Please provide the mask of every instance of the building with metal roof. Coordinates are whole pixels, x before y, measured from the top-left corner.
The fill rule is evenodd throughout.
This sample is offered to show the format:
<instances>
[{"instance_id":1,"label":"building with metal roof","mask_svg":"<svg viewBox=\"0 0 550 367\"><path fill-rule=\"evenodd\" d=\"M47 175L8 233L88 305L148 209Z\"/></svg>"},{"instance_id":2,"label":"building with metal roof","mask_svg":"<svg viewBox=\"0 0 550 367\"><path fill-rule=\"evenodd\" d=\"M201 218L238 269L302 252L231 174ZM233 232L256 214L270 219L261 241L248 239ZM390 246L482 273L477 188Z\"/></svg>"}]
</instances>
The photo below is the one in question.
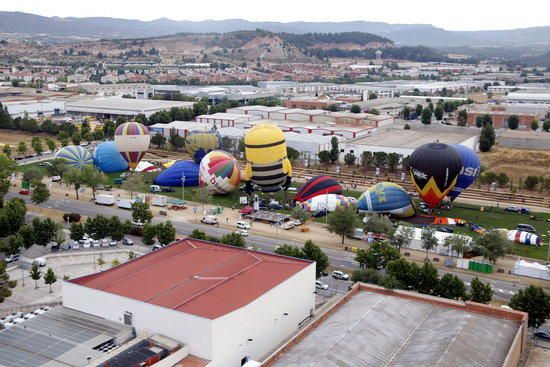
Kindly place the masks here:
<instances>
[{"instance_id":1,"label":"building with metal roof","mask_svg":"<svg viewBox=\"0 0 550 367\"><path fill-rule=\"evenodd\" d=\"M193 107L193 102L137 99L114 97L106 98L84 99L67 102L66 107L68 113L89 115L93 115L102 118L115 118L121 116L128 117L132 117L142 113L148 117L156 112L169 110L173 107L185 108L186 107Z\"/></svg>"},{"instance_id":2,"label":"building with metal roof","mask_svg":"<svg viewBox=\"0 0 550 367\"><path fill-rule=\"evenodd\" d=\"M390 291L377 286L357 283L348 294L263 361L265 367L314 366L318 367L339 366L477 366L481 367L504 366L517 366L525 349L527 318L525 313L472 302L460 302L404 291Z\"/></svg>"},{"instance_id":3,"label":"building with metal roof","mask_svg":"<svg viewBox=\"0 0 550 367\"><path fill-rule=\"evenodd\" d=\"M242 365L243 360L258 359L295 332L301 323L313 313L315 302L315 266L313 262L192 239L184 239L160 250L150 253L108 270L68 281L63 284L63 305L67 307L118 322L124 321L134 327L139 332L158 333L190 346L190 354L211 361L208 367Z\"/></svg>"}]
</instances>

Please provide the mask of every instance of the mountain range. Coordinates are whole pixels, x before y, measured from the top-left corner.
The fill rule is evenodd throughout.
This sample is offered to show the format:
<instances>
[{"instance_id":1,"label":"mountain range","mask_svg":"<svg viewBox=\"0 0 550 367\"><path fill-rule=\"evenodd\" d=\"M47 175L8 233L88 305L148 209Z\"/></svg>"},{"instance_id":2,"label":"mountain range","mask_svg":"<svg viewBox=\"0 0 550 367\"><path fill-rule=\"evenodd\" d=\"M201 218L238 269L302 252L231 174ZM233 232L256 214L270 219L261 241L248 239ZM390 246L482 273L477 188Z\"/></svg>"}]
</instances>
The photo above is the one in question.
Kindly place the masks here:
<instances>
[{"instance_id":1,"label":"mountain range","mask_svg":"<svg viewBox=\"0 0 550 367\"><path fill-rule=\"evenodd\" d=\"M550 26L490 31L450 31L427 24L392 24L381 22L358 21L340 22L255 22L239 19L192 21L177 21L164 18L148 21L103 17L74 18L48 17L26 13L0 11L0 33L41 36L45 35L57 38L128 38L161 36L179 33L222 33L235 31L260 29L275 32L282 32L299 34L320 32L322 33L359 32L372 33L392 40L397 45L419 45L431 47L465 46L476 47L485 47L531 46L546 49L550 47Z\"/></svg>"}]
</instances>

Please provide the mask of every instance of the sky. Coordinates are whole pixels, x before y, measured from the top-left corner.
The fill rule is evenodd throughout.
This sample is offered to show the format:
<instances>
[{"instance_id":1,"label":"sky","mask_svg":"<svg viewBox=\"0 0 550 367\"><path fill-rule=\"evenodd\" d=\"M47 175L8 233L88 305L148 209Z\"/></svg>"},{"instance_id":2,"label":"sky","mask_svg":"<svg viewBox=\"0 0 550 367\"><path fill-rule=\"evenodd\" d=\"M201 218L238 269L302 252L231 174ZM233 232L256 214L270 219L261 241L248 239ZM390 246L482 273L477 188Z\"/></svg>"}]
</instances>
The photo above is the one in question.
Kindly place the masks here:
<instances>
[{"instance_id":1,"label":"sky","mask_svg":"<svg viewBox=\"0 0 550 367\"><path fill-rule=\"evenodd\" d=\"M301 21L351 21L358 20L394 23L425 23L449 30L482 30L519 28L535 26L550 26L550 0L523 0L519 2L487 0L463 0L456 2L441 0L346 0L342 1L326 0L277 0L273 1L257 0L159 0L153 1L135 0L1 0L0 11L20 11L47 16L80 17L103 16L130 19L150 20L165 17L175 20L236 19L244 19L252 21L278 21L282 22Z\"/></svg>"}]
</instances>

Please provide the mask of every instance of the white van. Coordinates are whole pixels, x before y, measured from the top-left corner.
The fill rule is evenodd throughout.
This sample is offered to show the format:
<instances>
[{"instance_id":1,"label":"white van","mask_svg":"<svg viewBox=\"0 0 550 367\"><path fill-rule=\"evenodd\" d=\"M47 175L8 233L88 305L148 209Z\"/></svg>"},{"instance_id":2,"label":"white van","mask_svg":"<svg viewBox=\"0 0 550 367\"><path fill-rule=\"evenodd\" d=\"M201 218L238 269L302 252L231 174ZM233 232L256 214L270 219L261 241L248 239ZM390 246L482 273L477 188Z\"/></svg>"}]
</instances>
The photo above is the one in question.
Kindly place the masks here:
<instances>
[{"instance_id":1,"label":"white van","mask_svg":"<svg viewBox=\"0 0 550 367\"><path fill-rule=\"evenodd\" d=\"M250 229L251 227L251 226L248 222L240 220L241 221L237 221L236 226L237 228L244 229Z\"/></svg>"},{"instance_id":2,"label":"white van","mask_svg":"<svg viewBox=\"0 0 550 367\"><path fill-rule=\"evenodd\" d=\"M34 260L32 264L36 264L40 267L42 267L46 266L46 259L41 257L39 257Z\"/></svg>"},{"instance_id":3,"label":"white van","mask_svg":"<svg viewBox=\"0 0 550 367\"><path fill-rule=\"evenodd\" d=\"M159 185L150 185L150 192L153 193L157 193L161 192L161 189Z\"/></svg>"},{"instance_id":4,"label":"white van","mask_svg":"<svg viewBox=\"0 0 550 367\"><path fill-rule=\"evenodd\" d=\"M210 215L203 217L201 220L202 223L206 224L210 224L215 225L213 224L218 224L218 218L214 216Z\"/></svg>"}]
</instances>

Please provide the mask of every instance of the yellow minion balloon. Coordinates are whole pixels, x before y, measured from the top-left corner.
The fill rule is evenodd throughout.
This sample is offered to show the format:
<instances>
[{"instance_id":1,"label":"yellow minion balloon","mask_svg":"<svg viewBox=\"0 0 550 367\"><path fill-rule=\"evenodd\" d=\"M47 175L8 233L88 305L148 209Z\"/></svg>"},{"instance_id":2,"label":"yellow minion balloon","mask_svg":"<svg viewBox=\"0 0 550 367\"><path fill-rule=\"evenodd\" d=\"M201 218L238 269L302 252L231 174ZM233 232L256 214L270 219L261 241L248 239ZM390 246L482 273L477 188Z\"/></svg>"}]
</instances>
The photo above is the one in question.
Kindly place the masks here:
<instances>
[{"instance_id":1,"label":"yellow minion balloon","mask_svg":"<svg viewBox=\"0 0 550 367\"><path fill-rule=\"evenodd\" d=\"M273 124L263 123L255 126L248 131L244 139L247 164L243 173L243 180L247 182L246 187L247 192L252 192L252 184L258 185L262 192L271 192L278 191L282 188L287 189L290 185L292 174L292 168L290 162L287 157L287 151L284 134L280 128Z\"/></svg>"}]
</instances>

